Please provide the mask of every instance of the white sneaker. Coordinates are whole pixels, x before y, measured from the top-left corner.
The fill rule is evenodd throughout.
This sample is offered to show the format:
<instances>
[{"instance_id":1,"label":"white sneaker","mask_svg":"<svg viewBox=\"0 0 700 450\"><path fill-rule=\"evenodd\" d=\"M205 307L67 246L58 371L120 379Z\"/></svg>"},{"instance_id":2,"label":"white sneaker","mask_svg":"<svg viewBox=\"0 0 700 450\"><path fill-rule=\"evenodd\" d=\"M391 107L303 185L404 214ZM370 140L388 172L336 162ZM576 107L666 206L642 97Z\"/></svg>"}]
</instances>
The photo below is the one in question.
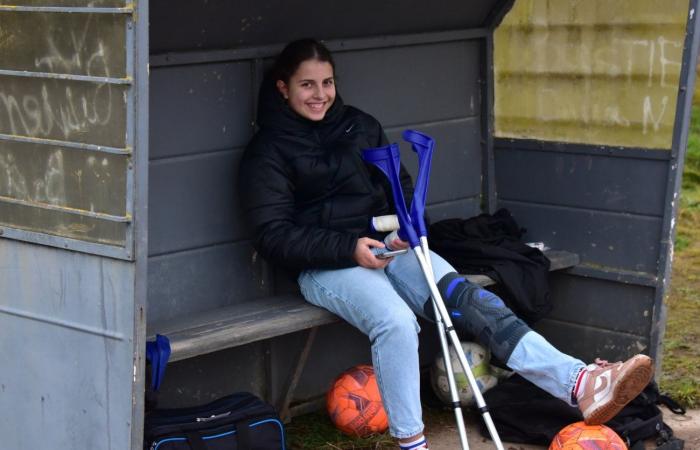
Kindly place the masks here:
<instances>
[{"instance_id":1,"label":"white sneaker","mask_svg":"<svg viewBox=\"0 0 700 450\"><path fill-rule=\"evenodd\" d=\"M593 364L587 366L583 375L582 384L577 396L578 405L583 414L585 424L594 425L602 424L612 419L625 405L636 397L648 384L651 380L653 375L653 362L648 356L639 354L624 362L609 363L599 359Z\"/></svg>"}]
</instances>

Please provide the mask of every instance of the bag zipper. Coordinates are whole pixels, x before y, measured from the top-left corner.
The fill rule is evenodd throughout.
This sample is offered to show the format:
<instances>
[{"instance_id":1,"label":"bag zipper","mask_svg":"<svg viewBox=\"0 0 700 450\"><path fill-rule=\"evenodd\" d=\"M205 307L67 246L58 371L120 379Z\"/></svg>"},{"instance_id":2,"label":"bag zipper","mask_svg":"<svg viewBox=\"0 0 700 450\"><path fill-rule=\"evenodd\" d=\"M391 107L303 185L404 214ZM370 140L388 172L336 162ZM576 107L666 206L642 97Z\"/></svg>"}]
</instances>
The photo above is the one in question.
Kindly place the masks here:
<instances>
[{"instance_id":1,"label":"bag zipper","mask_svg":"<svg viewBox=\"0 0 700 450\"><path fill-rule=\"evenodd\" d=\"M219 414L214 414L208 417L199 417L195 418L196 423L197 422L207 422L221 418L229 416L232 412L228 411L227 412Z\"/></svg>"}]
</instances>

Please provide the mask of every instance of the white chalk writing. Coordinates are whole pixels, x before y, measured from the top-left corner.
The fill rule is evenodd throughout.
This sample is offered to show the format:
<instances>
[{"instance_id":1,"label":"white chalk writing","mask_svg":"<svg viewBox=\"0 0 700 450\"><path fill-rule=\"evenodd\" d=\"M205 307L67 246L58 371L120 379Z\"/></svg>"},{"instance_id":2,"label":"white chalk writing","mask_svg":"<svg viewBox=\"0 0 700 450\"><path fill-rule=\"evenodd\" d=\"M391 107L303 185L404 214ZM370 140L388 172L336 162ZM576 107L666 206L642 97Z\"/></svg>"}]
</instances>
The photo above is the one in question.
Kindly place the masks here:
<instances>
[{"instance_id":1,"label":"white chalk writing","mask_svg":"<svg viewBox=\"0 0 700 450\"><path fill-rule=\"evenodd\" d=\"M73 140L80 142L102 143L91 139L100 127L107 125L112 118L114 109L113 100L115 88L112 84L63 80L20 77L6 80L0 87L0 133L43 138ZM81 73L89 76L110 77L109 62L103 41L94 38L91 34L91 22L87 21L83 29L78 31L72 29L68 32L70 39L49 32L46 37L48 53L44 55L36 57L34 61L37 72L64 73Z\"/></svg>"}]
</instances>

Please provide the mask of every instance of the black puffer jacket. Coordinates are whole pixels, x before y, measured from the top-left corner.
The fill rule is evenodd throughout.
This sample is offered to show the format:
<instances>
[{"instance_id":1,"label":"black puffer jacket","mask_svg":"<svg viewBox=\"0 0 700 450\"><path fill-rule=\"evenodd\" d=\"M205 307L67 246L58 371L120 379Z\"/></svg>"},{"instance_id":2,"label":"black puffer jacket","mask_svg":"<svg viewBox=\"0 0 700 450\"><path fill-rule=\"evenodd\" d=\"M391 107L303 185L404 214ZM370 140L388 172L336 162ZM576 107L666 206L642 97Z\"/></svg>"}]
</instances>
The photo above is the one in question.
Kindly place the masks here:
<instances>
[{"instance_id":1,"label":"black puffer jacket","mask_svg":"<svg viewBox=\"0 0 700 450\"><path fill-rule=\"evenodd\" d=\"M270 80L264 82L260 92L258 118L259 130L248 145L241 162L239 179L244 209L253 231L255 248L273 263L295 269L352 267L356 264L352 256L359 236L370 236L369 221L372 216L394 213L390 184L377 168L365 164L361 157L361 149L388 144L379 121L355 108L344 105L339 94L322 121L316 122L303 118L288 107ZM401 177L407 203L411 200L412 184L409 175L402 166Z\"/></svg>"}]
</instances>

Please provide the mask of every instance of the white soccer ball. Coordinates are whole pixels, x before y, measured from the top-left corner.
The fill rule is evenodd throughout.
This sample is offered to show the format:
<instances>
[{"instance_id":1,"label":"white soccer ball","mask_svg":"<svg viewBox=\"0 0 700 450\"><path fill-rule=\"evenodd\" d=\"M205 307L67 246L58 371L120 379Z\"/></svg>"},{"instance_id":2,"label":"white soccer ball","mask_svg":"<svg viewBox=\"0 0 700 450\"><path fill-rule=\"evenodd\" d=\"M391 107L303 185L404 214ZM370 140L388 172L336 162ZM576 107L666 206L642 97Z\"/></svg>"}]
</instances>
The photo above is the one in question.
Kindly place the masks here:
<instances>
[{"instance_id":1,"label":"white soccer ball","mask_svg":"<svg viewBox=\"0 0 700 450\"><path fill-rule=\"evenodd\" d=\"M461 345L481 393L497 385L497 377L491 374L490 357L490 352L477 343L464 341ZM452 404L450 389L442 351L436 357L430 371L431 383L433 389L438 398L444 403L448 405ZM475 404L475 399L472 390L454 349L450 345L450 354L455 381L461 405L466 407Z\"/></svg>"}]
</instances>

